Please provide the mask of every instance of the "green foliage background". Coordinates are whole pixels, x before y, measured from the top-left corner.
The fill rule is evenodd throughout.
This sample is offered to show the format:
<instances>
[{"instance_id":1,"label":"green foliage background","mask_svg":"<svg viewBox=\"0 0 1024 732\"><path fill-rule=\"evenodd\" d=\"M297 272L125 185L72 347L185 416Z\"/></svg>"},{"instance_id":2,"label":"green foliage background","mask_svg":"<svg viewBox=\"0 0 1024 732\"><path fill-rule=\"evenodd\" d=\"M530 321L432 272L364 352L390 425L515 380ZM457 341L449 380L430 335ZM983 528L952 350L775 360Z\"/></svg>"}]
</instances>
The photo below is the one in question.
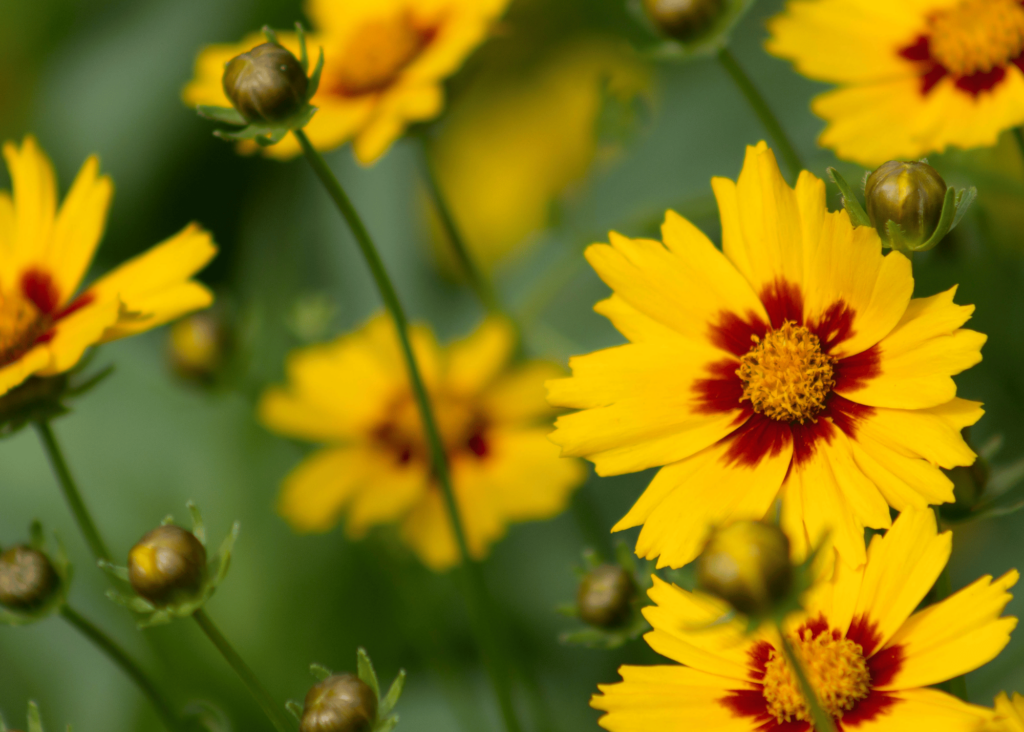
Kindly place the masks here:
<instances>
[{"instance_id":1,"label":"green foliage background","mask_svg":"<svg viewBox=\"0 0 1024 732\"><path fill-rule=\"evenodd\" d=\"M325 337L360 323L380 302L340 220L302 160L286 164L238 156L178 100L196 52L207 43L234 40L265 23L285 28L302 15L297 0L0 0L0 137L14 140L32 131L53 158L65 188L87 154L98 151L118 190L95 271L102 271L197 219L213 231L223 251L204 275L243 325L250 349L246 373L232 388L209 392L176 381L166 364L164 331L102 348L97 365L116 364L116 374L55 425L87 500L118 556L170 511L185 520L187 498L200 503L215 542L240 518L243 529L231 575L207 609L279 699L301 699L310 684L309 662L351 670L360 644L369 650L383 678L405 666L411 675L399 709L405 730L497 729L497 721L453 577L429 575L385 531L355 545L338 532L318 537L296 537L271 510L279 481L307 449L268 434L253 419L253 398L262 385L281 377L283 355L298 343L286 324L298 298L326 294L335 310ZM656 68L656 103L616 164L596 170L583 190L561 209L557 227L500 273L499 286L513 307L529 306L537 280L612 227L633 235L652 232L665 207L676 207L718 238L709 178L738 174L745 146L765 136L745 102L713 58ZM929 295L960 282L958 301L979 306L971 326L990 334L983 363L959 379L962 396L985 401L989 412L973 434L976 444L1002 434L1001 464L1024 457L1024 335L1024 272L1020 239L1024 167L1008 135L997 148L932 158L952 185L978 184L981 199L964 224L936 250L915 260L918 295ZM517 699L532 728L546 732L597 728L587 699L623 662L658 662L642 641L611 653L560 646L555 636L573 625L551 609L572 597L584 533L573 511L549 522L516 526L494 552L485 569L508 625L523 678ZM0 443L0 546L27 539L27 525L37 516L63 537L78 568L71 601L153 668L178 703L204 698L220 704L238 731L270 728L241 685L192 623L181 622L139 634L125 613L104 598L105 578L92 568L35 435L28 430ZM10 724L21 726L27 698L37 699L51 731L73 722L76 732L155 729L159 723L128 679L58 618L25 629L0 628L0 708ZM347 148L327 155L378 240L411 315L431 322L444 339L470 330L482 313L468 289L437 274L427 242L413 141L403 141L371 170L356 167ZM469 66L522 63L528 50L554 46L585 30L635 38L638 29L620 0L516 0L504 34L476 55ZM731 47L771 102L811 169L820 176L836 160L813 142L822 124L809 113L808 100L821 89L762 51L765 19L780 9L782 0L761 0L741 23ZM622 340L590 307L607 291L578 255L529 335L530 350L559 360ZM956 528L953 586L1024 564L1024 513ZM967 679L973 701L988 704L999 689L1024 689L1024 640L1019 634L1002 656ZM649 474L589 481L601 526L610 527L639 495ZM861 170L842 164L847 179L859 181Z\"/></svg>"}]
</instances>

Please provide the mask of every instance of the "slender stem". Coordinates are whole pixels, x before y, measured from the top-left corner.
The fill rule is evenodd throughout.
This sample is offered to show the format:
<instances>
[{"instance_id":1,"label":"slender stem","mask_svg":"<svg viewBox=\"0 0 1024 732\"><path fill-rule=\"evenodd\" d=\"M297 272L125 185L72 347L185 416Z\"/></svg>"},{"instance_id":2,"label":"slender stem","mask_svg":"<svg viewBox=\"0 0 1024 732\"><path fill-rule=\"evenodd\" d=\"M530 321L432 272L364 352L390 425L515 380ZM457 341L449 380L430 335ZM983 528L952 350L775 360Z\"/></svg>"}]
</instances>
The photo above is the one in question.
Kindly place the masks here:
<instances>
[{"instance_id":1,"label":"slender stem","mask_svg":"<svg viewBox=\"0 0 1024 732\"><path fill-rule=\"evenodd\" d=\"M278 732L288 732L293 727L283 711L283 707L275 703L271 696L252 671L214 624L211 619L201 607L192 616L200 627L240 678L261 707Z\"/></svg>"},{"instance_id":2,"label":"slender stem","mask_svg":"<svg viewBox=\"0 0 1024 732\"><path fill-rule=\"evenodd\" d=\"M790 667L796 677L802 693L810 708L815 732L836 732L836 727L832 716L823 709L815 691L807 676L802 664L796 654L780 623L777 627L783 652Z\"/></svg>"},{"instance_id":3,"label":"slender stem","mask_svg":"<svg viewBox=\"0 0 1024 732\"><path fill-rule=\"evenodd\" d=\"M722 47L718 54L719 61L732 78L766 129L782 156L794 180L805 167L794 147L765 99L739 64L727 47Z\"/></svg>"},{"instance_id":4,"label":"slender stem","mask_svg":"<svg viewBox=\"0 0 1024 732\"><path fill-rule=\"evenodd\" d=\"M487 276L477 265L470 253L441 188L429 155L426 134L420 134L423 175L432 200L443 227L461 267L470 285L481 302L490 312L501 312L502 309L492 284Z\"/></svg>"},{"instance_id":5,"label":"slender stem","mask_svg":"<svg viewBox=\"0 0 1024 732\"><path fill-rule=\"evenodd\" d=\"M1020 127L1016 127L1011 130L1016 141L1020 151L1023 158L1024 156L1024 128Z\"/></svg>"},{"instance_id":6,"label":"slender stem","mask_svg":"<svg viewBox=\"0 0 1024 732\"><path fill-rule=\"evenodd\" d=\"M441 490L460 554L470 613L477 630L484 662L493 685L508 732L519 732L520 727L514 711L506 664L500 663L501 645L489 620L494 617L480 566L471 555L452 487L445 449L410 341L406 315L370 235L340 183L301 130L294 130L307 159L348 225L370 269L381 296L394 321L414 394L432 456L433 470Z\"/></svg>"},{"instance_id":7,"label":"slender stem","mask_svg":"<svg viewBox=\"0 0 1024 732\"><path fill-rule=\"evenodd\" d=\"M114 641L101 630L66 604L60 610L61 616L96 645L121 668L124 673L135 683L152 704L167 730L179 730L183 728L181 721L174 711L172 706L140 666Z\"/></svg>"},{"instance_id":8,"label":"slender stem","mask_svg":"<svg viewBox=\"0 0 1024 732\"><path fill-rule=\"evenodd\" d=\"M935 603L941 602L953 594L949 562L947 562L935 584L934 591ZM964 701L968 701L968 695L965 676L961 675L943 682L940 687ZM933 507L938 530L942 531L942 520L938 507Z\"/></svg>"},{"instance_id":9,"label":"slender stem","mask_svg":"<svg viewBox=\"0 0 1024 732\"><path fill-rule=\"evenodd\" d=\"M48 422L42 420L34 422L47 453L52 466L58 478L65 498L92 553L97 561L111 562L111 555L94 522L80 494L68 467L56 438Z\"/></svg>"}]
</instances>

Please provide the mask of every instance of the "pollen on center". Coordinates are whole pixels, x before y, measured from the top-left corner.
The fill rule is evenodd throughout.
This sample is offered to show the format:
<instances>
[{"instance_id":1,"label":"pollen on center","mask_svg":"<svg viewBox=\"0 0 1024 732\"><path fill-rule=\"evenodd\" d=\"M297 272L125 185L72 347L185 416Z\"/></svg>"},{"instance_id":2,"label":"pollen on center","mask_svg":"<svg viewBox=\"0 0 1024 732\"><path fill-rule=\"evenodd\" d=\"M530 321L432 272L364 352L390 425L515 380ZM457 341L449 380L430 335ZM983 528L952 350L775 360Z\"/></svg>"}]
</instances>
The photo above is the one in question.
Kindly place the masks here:
<instances>
[{"instance_id":1,"label":"pollen on center","mask_svg":"<svg viewBox=\"0 0 1024 732\"><path fill-rule=\"evenodd\" d=\"M1004 66L1020 56L1024 48L1024 9L1018 0L962 0L959 4L936 14L930 19L930 51L933 57L954 74L964 76L992 71L995 67Z\"/></svg>"},{"instance_id":2,"label":"pollen on center","mask_svg":"<svg viewBox=\"0 0 1024 732\"><path fill-rule=\"evenodd\" d=\"M837 719L869 695L871 679L869 670L860 645L846 638L839 638L827 631L815 635L810 628L804 628L798 636L791 639L795 652L800 659L825 711ZM812 722L811 711L783 654L773 649L766 665L763 681L763 694L768 710L780 724L793 721Z\"/></svg>"},{"instance_id":3,"label":"pollen on center","mask_svg":"<svg viewBox=\"0 0 1024 732\"><path fill-rule=\"evenodd\" d=\"M340 86L343 93L354 96L374 92L388 86L401 71L417 57L427 43L426 35L418 29L407 14L399 14L392 17L387 17L367 22L352 38L343 54L344 62L341 66Z\"/></svg>"},{"instance_id":4,"label":"pollen on center","mask_svg":"<svg viewBox=\"0 0 1024 732\"><path fill-rule=\"evenodd\" d=\"M740 367L736 372L743 384L743 395L740 401L750 401L754 410L774 420L803 423L814 420L824 408L825 399L835 385L834 372L835 359L822 351L820 340L810 330L791 321L785 321L781 327L768 332L763 339L753 336L754 346L740 360Z\"/></svg>"}]
</instances>

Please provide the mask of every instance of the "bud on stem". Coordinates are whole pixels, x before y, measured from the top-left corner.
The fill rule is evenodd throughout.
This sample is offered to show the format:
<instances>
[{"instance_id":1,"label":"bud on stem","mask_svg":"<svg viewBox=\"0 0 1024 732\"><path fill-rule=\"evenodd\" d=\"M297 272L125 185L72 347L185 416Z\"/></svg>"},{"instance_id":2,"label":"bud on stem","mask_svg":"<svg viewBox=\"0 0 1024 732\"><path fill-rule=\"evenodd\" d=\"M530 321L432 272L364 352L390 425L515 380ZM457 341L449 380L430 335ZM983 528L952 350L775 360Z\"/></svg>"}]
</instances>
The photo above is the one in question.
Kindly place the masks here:
<instances>
[{"instance_id":1,"label":"bud on stem","mask_svg":"<svg viewBox=\"0 0 1024 732\"><path fill-rule=\"evenodd\" d=\"M714 532L697 562L697 582L701 589L726 601L742 614L750 616L767 616L788 594L793 584L793 569L790 558L789 540L779 527L757 521L740 521Z\"/></svg>"},{"instance_id":2,"label":"bud on stem","mask_svg":"<svg viewBox=\"0 0 1024 732\"><path fill-rule=\"evenodd\" d=\"M0 554L0 604L10 609L24 611L37 609L46 603L58 586L59 579L55 570L47 557L40 552L25 546L16 546Z\"/></svg>"},{"instance_id":3,"label":"bud on stem","mask_svg":"<svg viewBox=\"0 0 1024 732\"><path fill-rule=\"evenodd\" d=\"M869 175L865 187L866 211L871 222L885 242L893 239L887 225L890 221L898 226L907 245L914 247L927 241L937 229L941 216L947 189L946 183L936 170L926 163L914 162L888 161Z\"/></svg>"},{"instance_id":4,"label":"bud on stem","mask_svg":"<svg viewBox=\"0 0 1024 732\"><path fill-rule=\"evenodd\" d=\"M165 606L198 593L205 578L207 557L205 548L192 533L173 525L163 525L146 534L132 549L129 555L128 571L130 583L137 594L158 607Z\"/></svg>"},{"instance_id":5,"label":"bud on stem","mask_svg":"<svg viewBox=\"0 0 1024 732\"><path fill-rule=\"evenodd\" d=\"M371 687L356 676L346 674L332 676L313 686L307 694L300 725L300 732L370 732L376 720L378 709L378 699Z\"/></svg>"},{"instance_id":6,"label":"bud on stem","mask_svg":"<svg viewBox=\"0 0 1024 732\"><path fill-rule=\"evenodd\" d=\"M232 59L226 66L222 81L225 94L247 122L281 122L289 118L305 104L309 83L301 64L290 51L275 43L268 42L260 45Z\"/></svg>"},{"instance_id":7,"label":"bud on stem","mask_svg":"<svg viewBox=\"0 0 1024 732\"><path fill-rule=\"evenodd\" d=\"M659 31L672 38L685 42L693 39L708 27L721 12L723 8L723 0L643 0L644 10Z\"/></svg>"},{"instance_id":8,"label":"bud on stem","mask_svg":"<svg viewBox=\"0 0 1024 732\"><path fill-rule=\"evenodd\" d=\"M618 565L605 564L594 568L584 577L579 586L577 596L577 607L580 619L590 625L602 628L611 628L622 624L629 618L632 601L636 593L636 587L633 579L625 569Z\"/></svg>"}]
</instances>

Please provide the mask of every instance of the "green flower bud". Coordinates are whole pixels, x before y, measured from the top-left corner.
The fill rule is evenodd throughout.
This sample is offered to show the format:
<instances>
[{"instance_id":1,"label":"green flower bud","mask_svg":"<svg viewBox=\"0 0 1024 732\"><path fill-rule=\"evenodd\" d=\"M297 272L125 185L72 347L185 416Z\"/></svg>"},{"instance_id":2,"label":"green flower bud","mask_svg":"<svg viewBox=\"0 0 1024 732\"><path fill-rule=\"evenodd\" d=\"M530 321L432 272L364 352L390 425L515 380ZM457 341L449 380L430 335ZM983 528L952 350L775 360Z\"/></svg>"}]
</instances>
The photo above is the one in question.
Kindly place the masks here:
<instances>
[{"instance_id":1,"label":"green flower bud","mask_svg":"<svg viewBox=\"0 0 1024 732\"><path fill-rule=\"evenodd\" d=\"M0 554L0 605L16 610L33 610L45 604L59 585L59 578L49 559L42 553L25 546L16 546Z\"/></svg>"},{"instance_id":2,"label":"green flower bud","mask_svg":"<svg viewBox=\"0 0 1024 732\"><path fill-rule=\"evenodd\" d=\"M887 221L892 221L901 227L908 244L917 245L927 241L936 230L940 219L947 190L946 183L936 170L925 163L913 162L889 161L878 168L868 177L865 188L866 208L869 219L884 241L889 241L890 236L886 227Z\"/></svg>"},{"instance_id":3,"label":"green flower bud","mask_svg":"<svg viewBox=\"0 0 1024 732\"><path fill-rule=\"evenodd\" d=\"M375 722L378 709L378 698L369 685L353 675L333 675L312 687L306 697L300 725L300 732L370 732Z\"/></svg>"},{"instance_id":4,"label":"green flower bud","mask_svg":"<svg viewBox=\"0 0 1024 732\"><path fill-rule=\"evenodd\" d=\"M128 566L130 583L137 594L159 608L193 596L198 592L205 578L207 557L205 548L192 533L173 525L163 525L146 534L130 551Z\"/></svg>"},{"instance_id":5,"label":"green flower bud","mask_svg":"<svg viewBox=\"0 0 1024 732\"><path fill-rule=\"evenodd\" d=\"M308 80L300 63L290 51L277 44L268 42L260 45L234 58L226 65L223 77L223 88L236 110L249 122L280 122L287 119L300 109L305 102L308 88Z\"/></svg>"},{"instance_id":6,"label":"green flower bud","mask_svg":"<svg viewBox=\"0 0 1024 732\"><path fill-rule=\"evenodd\" d=\"M589 625L604 628L610 628L623 624L629 617L632 602L636 593L635 582L629 573L619 565L604 564L595 568L584 577L579 586L577 596L577 607L580 618Z\"/></svg>"},{"instance_id":7,"label":"green flower bud","mask_svg":"<svg viewBox=\"0 0 1024 732\"><path fill-rule=\"evenodd\" d=\"M174 323L169 330L168 343L169 360L173 369L181 378L198 382L210 382L214 380L219 369L224 363L228 346L228 335L222 319L212 312L208 311L190 315Z\"/></svg>"},{"instance_id":8,"label":"green flower bud","mask_svg":"<svg viewBox=\"0 0 1024 732\"><path fill-rule=\"evenodd\" d=\"M666 35L684 42L693 39L708 27L723 9L723 0L643 0L644 9L657 28Z\"/></svg>"},{"instance_id":9,"label":"green flower bud","mask_svg":"<svg viewBox=\"0 0 1024 732\"><path fill-rule=\"evenodd\" d=\"M789 540L777 526L757 521L741 521L714 531L697 562L697 580L699 588L726 601L739 612L749 616L767 615L789 592L793 584L793 569L790 558Z\"/></svg>"}]
</instances>

